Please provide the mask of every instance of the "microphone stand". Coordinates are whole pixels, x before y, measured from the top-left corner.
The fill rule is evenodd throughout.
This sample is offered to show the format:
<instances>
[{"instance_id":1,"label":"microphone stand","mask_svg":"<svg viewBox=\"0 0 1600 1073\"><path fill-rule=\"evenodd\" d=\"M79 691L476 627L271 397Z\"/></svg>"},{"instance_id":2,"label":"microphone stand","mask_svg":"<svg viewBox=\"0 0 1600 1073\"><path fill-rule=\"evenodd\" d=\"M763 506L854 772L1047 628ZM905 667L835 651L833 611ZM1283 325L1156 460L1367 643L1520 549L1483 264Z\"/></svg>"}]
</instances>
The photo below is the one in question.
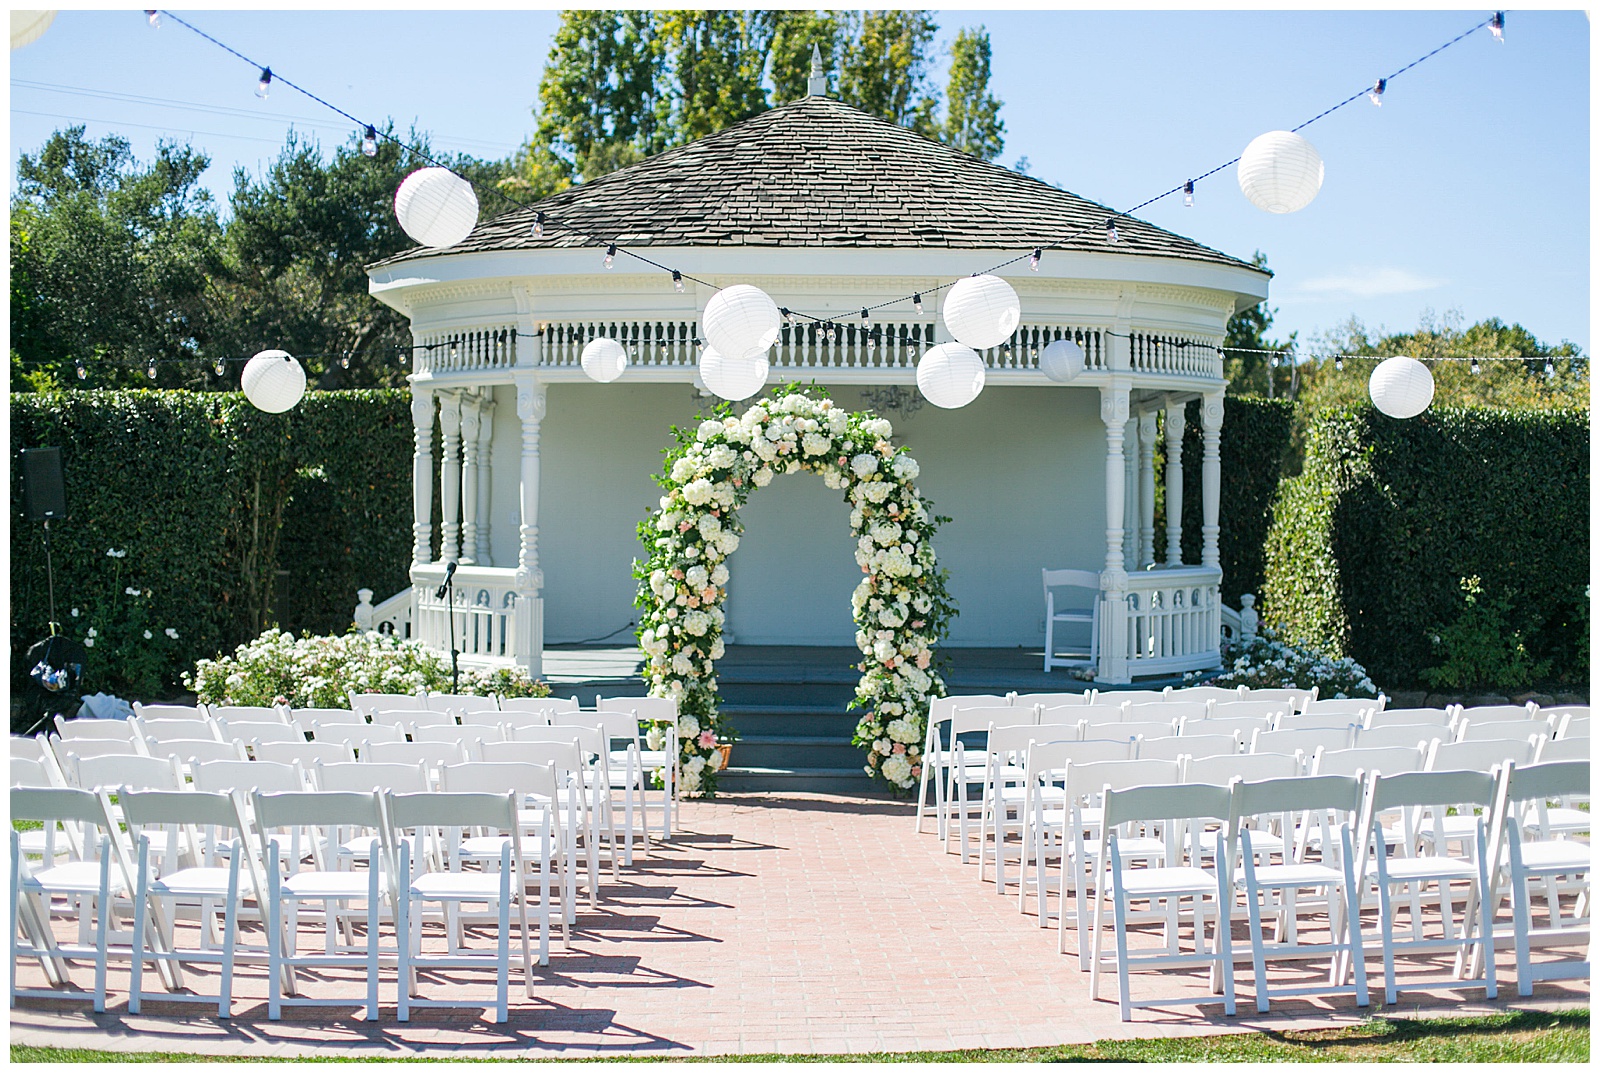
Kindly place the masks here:
<instances>
[{"instance_id":1,"label":"microphone stand","mask_svg":"<svg viewBox=\"0 0 1600 1073\"><path fill-rule=\"evenodd\" d=\"M451 563L447 569L444 583L440 585L436 591L436 598L443 598L447 596L447 612L449 623L449 635L451 655L452 694L458 693L458 652L455 639L453 578L455 564Z\"/></svg>"}]
</instances>

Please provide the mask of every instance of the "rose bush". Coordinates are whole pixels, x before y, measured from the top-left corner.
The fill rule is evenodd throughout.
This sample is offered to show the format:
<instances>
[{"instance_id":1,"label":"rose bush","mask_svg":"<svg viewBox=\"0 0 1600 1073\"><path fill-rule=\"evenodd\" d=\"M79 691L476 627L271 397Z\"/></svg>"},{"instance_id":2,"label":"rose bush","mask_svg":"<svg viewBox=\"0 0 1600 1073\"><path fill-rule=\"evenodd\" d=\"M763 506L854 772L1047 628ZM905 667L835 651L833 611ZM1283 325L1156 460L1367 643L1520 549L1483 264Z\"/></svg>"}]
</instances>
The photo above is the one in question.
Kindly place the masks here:
<instances>
[{"instance_id":1,"label":"rose bush","mask_svg":"<svg viewBox=\"0 0 1600 1073\"><path fill-rule=\"evenodd\" d=\"M870 412L846 412L820 393L789 384L737 417L726 403L694 429L673 429L678 441L657 481L666 493L638 531L648 557L635 561L641 619L638 637L651 694L678 700L682 789L711 796L716 787L715 744L729 733L719 725L715 660L722 658L728 557L738 548L742 528L737 513L754 488L765 487L776 475L804 470L818 474L851 505L850 525L857 540L856 560L865 576L851 598L862 671L852 708L865 709L851 740L867 750L866 772L900 790L909 789L921 774L923 732L931 699L944 695L944 683L932 666L933 652L956 609L947 589L947 572L938 567L931 539L942 521L916 491L917 462L891 443L892 425Z\"/></svg>"},{"instance_id":2,"label":"rose bush","mask_svg":"<svg viewBox=\"0 0 1600 1073\"><path fill-rule=\"evenodd\" d=\"M1378 691L1363 667L1352 659L1328 657L1310 648L1280 642L1272 629L1263 627L1258 635L1248 640L1223 645L1223 667L1221 671L1192 672L1184 677L1187 684L1243 685L1253 688L1318 688L1318 695L1324 698L1375 697Z\"/></svg>"}]
</instances>

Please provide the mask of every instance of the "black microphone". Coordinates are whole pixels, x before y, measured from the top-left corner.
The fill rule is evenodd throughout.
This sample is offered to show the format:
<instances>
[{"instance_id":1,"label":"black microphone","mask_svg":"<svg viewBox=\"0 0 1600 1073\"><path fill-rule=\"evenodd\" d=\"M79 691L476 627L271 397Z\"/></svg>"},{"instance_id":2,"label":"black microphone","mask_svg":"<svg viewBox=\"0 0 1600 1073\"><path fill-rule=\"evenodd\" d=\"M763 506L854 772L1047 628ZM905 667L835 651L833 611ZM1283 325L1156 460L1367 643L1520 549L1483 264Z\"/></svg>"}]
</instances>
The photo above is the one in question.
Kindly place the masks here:
<instances>
[{"instance_id":1,"label":"black microphone","mask_svg":"<svg viewBox=\"0 0 1600 1073\"><path fill-rule=\"evenodd\" d=\"M435 595L437 599L442 599L446 596L447 589L450 584L458 564L454 561L450 561L447 566L444 576L444 581L436 590Z\"/></svg>"}]
</instances>

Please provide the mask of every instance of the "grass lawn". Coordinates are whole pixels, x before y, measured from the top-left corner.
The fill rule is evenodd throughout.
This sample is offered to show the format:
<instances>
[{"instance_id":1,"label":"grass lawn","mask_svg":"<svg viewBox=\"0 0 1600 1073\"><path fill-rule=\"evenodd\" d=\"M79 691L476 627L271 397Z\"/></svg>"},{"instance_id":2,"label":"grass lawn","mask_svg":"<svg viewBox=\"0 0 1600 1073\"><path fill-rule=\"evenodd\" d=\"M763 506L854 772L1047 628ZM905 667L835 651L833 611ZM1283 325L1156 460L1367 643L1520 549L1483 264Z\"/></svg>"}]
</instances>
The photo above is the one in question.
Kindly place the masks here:
<instances>
[{"instance_id":1,"label":"grass lawn","mask_svg":"<svg viewBox=\"0 0 1600 1073\"><path fill-rule=\"evenodd\" d=\"M1479 1017L1429 1019L1375 1018L1359 1026L1317 1030L1249 1033L1177 1039L1144 1039L1047 1048L840 1055L759 1055L674 1058L652 1057L623 1060L655 1062L1057 1062L1088 1061L1147 1062L1588 1062L1590 1054L1588 1009L1550 1013L1516 1012ZM317 1061L428 1062L491 1061L516 1059L413 1058L372 1057L368 1058L259 1059L242 1056L219 1058L186 1053L148 1053L35 1047L12 1044L12 1062L101 1062Z\"/></svg>"}]
</instances>

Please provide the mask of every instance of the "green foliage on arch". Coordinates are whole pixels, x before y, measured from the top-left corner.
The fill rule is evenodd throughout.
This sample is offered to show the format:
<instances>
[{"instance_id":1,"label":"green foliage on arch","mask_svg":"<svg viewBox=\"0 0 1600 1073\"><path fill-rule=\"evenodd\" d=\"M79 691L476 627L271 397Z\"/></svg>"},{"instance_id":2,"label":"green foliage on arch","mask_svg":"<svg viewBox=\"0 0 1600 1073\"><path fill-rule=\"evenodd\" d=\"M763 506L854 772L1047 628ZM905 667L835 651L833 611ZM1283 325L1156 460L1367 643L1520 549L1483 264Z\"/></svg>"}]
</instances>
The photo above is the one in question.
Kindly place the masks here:
<instances>
[{"instance_id":1,"label":"green foliage on arch","mask_svg":"<svg viewBox=\"0 0 1600 1073\"><path fill-rule=\"evenodd\" d=\"M897 790L909 790L920 776L928 703L946 690L931 661L956 609L947 587L948 572L938 566L931 540L942 521L916 491L917 462L890 442L892 425L873 413L841 410L818 388L789 385L737 417L726 403L695 429L672 429L677 441L657 482L664 490L659 506L638 528L647 556L635 562L641 618L639 640L651 694L678 700L677 736L683 790L710 796L716 791L715 751L720 732L715 661L722 657L728 557L736 550L743 528L737 515L753 489L766 486L776 475L801 471L816 472L851 505L851 525L864 578L851 599L863 672L852 707L864 710L852 741L867 750L866 772Z\"/></svg>"}]
</instances>

